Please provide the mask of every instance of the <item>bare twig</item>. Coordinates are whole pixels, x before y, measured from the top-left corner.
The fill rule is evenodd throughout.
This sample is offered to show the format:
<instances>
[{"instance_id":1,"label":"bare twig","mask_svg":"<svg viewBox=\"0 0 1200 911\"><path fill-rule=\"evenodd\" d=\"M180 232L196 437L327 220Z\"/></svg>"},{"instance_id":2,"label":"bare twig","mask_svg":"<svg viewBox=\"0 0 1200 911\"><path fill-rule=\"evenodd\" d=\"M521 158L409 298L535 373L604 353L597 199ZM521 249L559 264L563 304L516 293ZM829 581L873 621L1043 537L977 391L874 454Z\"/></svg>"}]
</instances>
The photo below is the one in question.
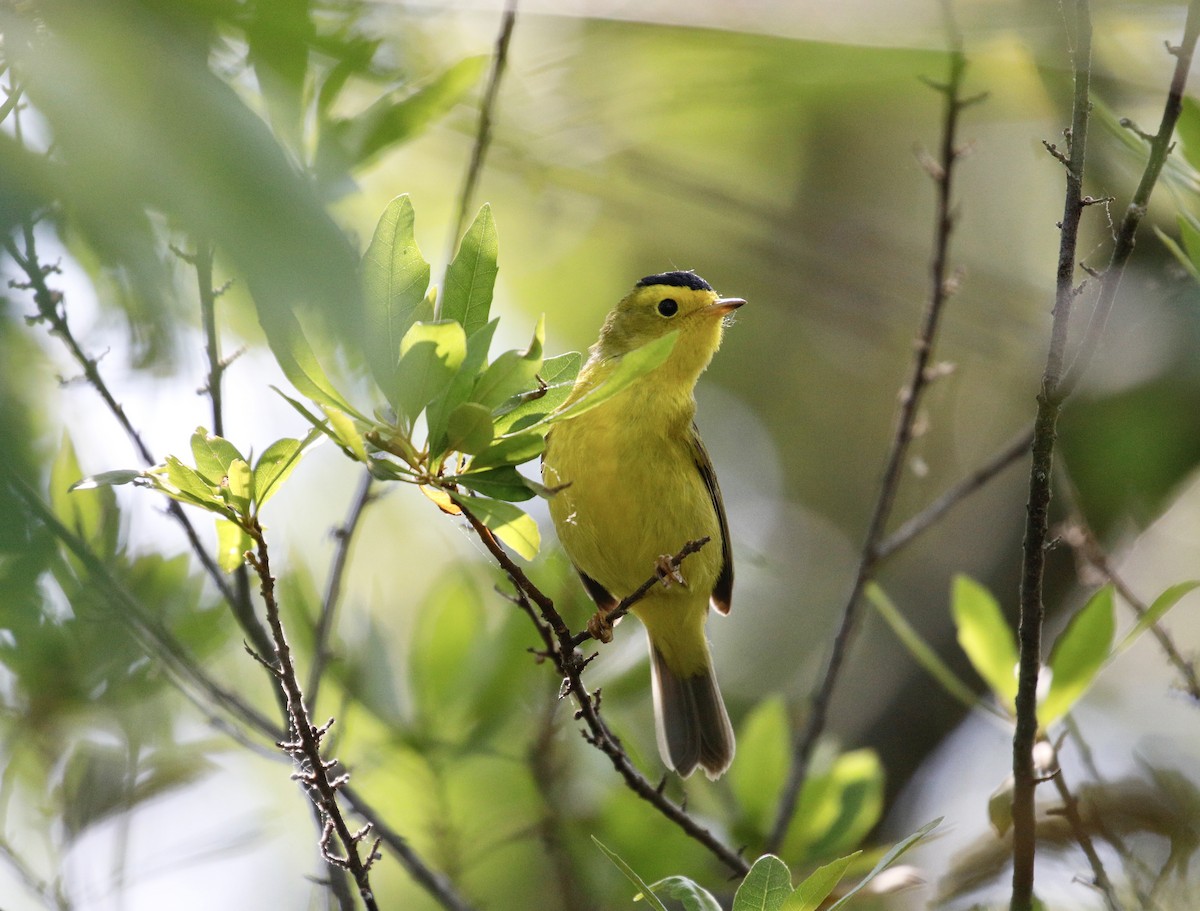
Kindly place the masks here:
<instances>
[{"instance_id":1,"label":"bare twig","mask_svg":"<svg viewBox=\"0 0 1200 911\"><path fill-rule=\"evenodd\" d=\"M489 76L480 110L476 136L470 160L459 197L457 222L450 243L452 253L466 225L472 200L481 175L485 158L491 139L493 117L501 81L506 67L508 51L516 19L517 0L506 0L500 28L495 44Z\"/></svg>"},{"instance_id":2,"label":"bare twig","mask_svg":"<svg viewBox=\"0 0 1200 911\"><path fill-rule=\"evenodd\" d=\"M1064 371L1070 308L1077 291L1074 282L1078 225L1083 210L1089 203L1082 194L1089 109L1091 24L1087 0L1075 0L1075 86L1065 200L1051 341L1044 370L1033 439L1020 600L1021 617L1019 629L1020 661L1016 727L1013 744L1014 793L1013 806L1013 911L1031 908L1036 844L1034 790L1037 782L1031 753L1037 735L1036 694L1041 654L1041 630L1044 613L1042 592L1056 424L1061 406L1087 368L1098 345L1135 243L1136 231L1171 147L1171 138L1182 107L1183 92L1200 29L1200 0L1190 2L1181 45L1169 50L1178 58L1158 132L1150 143L1150 153L1143 175L1121 222L1108 266L1101 278L1097 303L1083 338L1069 367Z\"/></svg>"},{"instance_id":3,"label":"bare twig","mask_svg":"<svg viewBox=\"0 0 1200 911\"><path fill-rule=\"evenodd\" d=\"M1068 786L1060 765L1052 775L1055 786L1063 802L1062 806L1058 813L1066 819L1076 841L1084 853L1092 870L1094 885L1102 894L1109 911L1123 911L1114 887L1106 872L1101 858L1096 850L1090 835L1079 814L1078 803Z\"/></svg>"},{"instance_id":4,"label":"bare twig","mask_svg":"<svg viewBox=\"0 0 1200 911\"><path fill-rule=\"evenodd\" d=\"M337 608L340 602L344 575L354 537L365 509L374 498L372 477L369 471L364 471L344 523L334 533L337 543L315 632L313 662L309 675L306 689L311 705L316 706L324 671L332 655L329 644Z\"/></svg>"},{"instance_id":5,"label":"bare twig","mask_svg":"<svg viewBox=\"0 0 1200 911\"><path fill-rule=\"evenodd\" d=\"M1027 453L1032 440L1032 428L1018 436L968 476L953 486L919 513L908 520L883 540L876 549L876 559L882 562L904 547L939 521L949 510L984 486Z\"/></svg>"},{"instance_id":6,"label":"bare twig","mask_svg":"<svg viewBox=\"0 0 1200 911\"><path fill-rule=\"evenodd\" d=\"M1013 870L1011 908L1015 911L1028 911L1032 904L1036 845L1035 788L1038 781L1032 752L1038 735L1037 710L1037 684L1041 666L1041 639L1044 611L1042 595L1056 424L1065 393L1061 386L1071 305L1075 297L1074 277L1079 223L1083 211L1082 194L1090 104L1091 22L1087 0L1074 0L1074 97L1072 122L1068 136L1069 152L1066 164L1066 184L1051 338L1038 401L1033 440L1020 592L1018 692L1016 698L1016 724L1013 741Z\"/></svg>"},{"instance_id":7,"label":"bare twig","mask_svg":"<svg viewBox=\"0 0 1200 911\"><path fill-rule=\"evenodd\" d=\"M246 552L247 561L258 575L268 623L274 644L275 670L280 687L285 694L291 729L288 740L279 742L280 747L292 756L299 768L292 776L300 781L324 819L325 829L320 843L322 855L328 863L348 870L368 911L377 911L377 905L370 885L369 871L377 857L378 835L367 850L365 860L359 855L359 845L371 831L371 823L356 831L351 831L341 811L337 796L338 791L348 780L348 774L331 776L338 764L336 760L325 760L321 753L321 741L333 723L333 718L318 728L310 719L275 597L275 580L271 572L267 542L256 518L245 529L254 543L254 550ZM345 854L337 855L332 843L335 833Z\"/></svg>"},{"instance_id":8,"label":"bare twig","mask_svg":"<svg viewBox=\"0 0 1200 911\"><path fill-rule=\"evenodd\" d=\"M535 615L535 623L546 646L546 653L563 679L563 692L571 694L577 705L576 717L586 724L585 739L607 756L630 789L705 848L737 875L742 876L749 870L749 863L688 814L684 808L669 799L658 786L652 783L634 766L617 737L613 734L599 714L598 695L588 691L582 680L582 673L587 661L578 651L574 643L575 638L550 598L543 593L512 560L489 529L466 508L462 511L475 532L515 585L517 603L530 615Z\"/></svg>"},{"instance_id":9,"label":"bare twig","mask_svg":"<svg viewBox=\"0 0 1200 911\"><path fill-rule=\"evenodd\" d=\"M853 582L847 598L820 685L813 697L809 716L794 745L789 773L766 844L766 851L777 852L783 844L818 741L825 728L833 694L858 621L863 590L872 577L881 557L880 549L895 500L921 397L932 376L928 370L944 304L953 288L949 278L949 246L954 224L952 189L955 166L961 155L956 132L962 108L979 100L974 98L963 99L960 94L966 65L960 39L947 9L952 48L949 58L949 74L945 84L934 86L944 97L944 115L939 158L931 172L937 188L936 219L930 295L916 343L909 378L901 393L899 414Z\"/></svg>"}]
</instances>

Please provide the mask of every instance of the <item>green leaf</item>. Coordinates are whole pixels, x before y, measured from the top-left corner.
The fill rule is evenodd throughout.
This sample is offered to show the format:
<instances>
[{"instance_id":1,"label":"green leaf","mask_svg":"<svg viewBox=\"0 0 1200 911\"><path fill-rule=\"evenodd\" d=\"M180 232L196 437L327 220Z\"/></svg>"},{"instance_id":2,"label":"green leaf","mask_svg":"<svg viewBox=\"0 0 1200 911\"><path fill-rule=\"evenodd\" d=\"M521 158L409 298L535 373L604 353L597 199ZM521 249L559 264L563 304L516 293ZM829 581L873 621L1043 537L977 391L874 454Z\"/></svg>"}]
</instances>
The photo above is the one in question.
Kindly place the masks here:
<instances>
[{"instance_id":1,"label":"green leaf","mask_svg":"<svg viewBox=\"0 0 1200 911\"><path fill-rule=\"evenodd\" d=\"M88 490L104 487L119 486L133 482L145 476L145 471L129 469L120 469L100 473L78 480L68 488L69 491Z\"/></svg>"},{"instance_id":2,"label":"green leaf","mask_svg":"<svg viewBox=\"0 0 1200 911\"><path fill-rule=\"evenodd\" d=\"M757 859L737 889L732 906L733 911L778 911L792 892L790 871L785 863L776 856L768 854Z\"/></svg>"},{"instance_id":3,"label":"green leaf","mask_svg":"<svg viewBox=\"0 0 1200 911\"><path fill-rule=\"evenodd\" d=\"M1183 248L1186 254L1193 274L1200 274L1200 223L1190 213L1181 212L1178 220Z\"/></svg>"},{"instance_id":4,"label":"green leaf","mask_svg":"<svg viewBox=\"0 0 1200 911\"><path fill-rule=\"evenodd\" d=\"M840 858L820 867L808 876L783 903L781 911L816 911L839 884L851 862L860 855L862 851L857 851L852 854Z\"/></svg>"},{"instance_id":5,"label":"green leaf","mask_svg":"<svg viewBox=\"0 0 1200 911\"><path fill-rule=\"evenodd\" d=\"M989 821L999 837L1004 837L1012 826L1013 820L1013 807L1014 783L1013 776L1009 775L1006 779L989 797L987 807Z\"/></svg>"},{"instance_id":6,"label":"green leaf","mask_svg":"<svg viewBox=\"0 0 1200 911\"><path fill-rule=\"evenodd\" d=\"M959 643L979 675L989 686L1007 712L1012 713L1017 689L1016 667L1018 660L1015 638L1001 611L998 603L988 590L965 575L956 575L953 582L951 605Z\"/></svg>"},{"instance_id":7,"label":"green leaf","mask_svg":"<svg viewBox=\"0 0 1200 911\"><path fill-rule=\"evenodd\" d=\"M252 540L242 527L229 519L217 518L216 527L218 543L217 548L217 562L221 569L228 573L235 571L244 561L244 554L254 546Z\"/></svg>"},{"instance_id":8,"label":"green leaf","mask_svg":"<svg viewBox=\"0 0 1200 911\"><path fill-rule=\"evenodd\" d=\"M1190 97L1184 97L1179 118L1176 125L1176 132L1182 145L1182 152L1184 159L1194 168L1200 171L1200 104Z\"/></svg>"},{"instance_id":9,"label":"green leaf","mask_svg":"<svg viewBox=\"0 0 1200 911\"><path fill-rule=\"evenodd\" d=\"M365 318L364 350L369 369L389 402L399 409L397 372L402 340L420 315L430 278L430 267L421 254L414 235L415 215L409 195L402 195L392 200L384 211L363 260L363 287Z\"/></svg>"},{"instance_id":10,"label":"green leaf","mask_svg":"<svg viewBox=\"0 0 1200 911\"><path fill-rule=\"evenodd\" d=\"M739 810L757 833L763 834L771 824L775 805L790 765L790 737L787 710L782 697L773 696L766 699L753 709L743 722L737 738L740 751L738 761L730 768L728 780Z\"/></svg>"},{"instance_id":11,"label":"green leaf","mask_svg":"<svg viewBox=\"0 0 1200 911\"><path fill-rule=\"evenodd\" d=\"M300 394L316 402L336 407L353 414L357 413L335 389L320 365L297 319L290 309L283 306L259 306L259 318L270 348L284 374Z\"/></svg>"},{"instance_id":12,"label":"green leaf","mask_svg":"<svg viewBox=\"0 0 1200 911\"><path fill-rule=\"evenodd\" d=\"M493 442L494 428L490 409L478 403L467 402L460 405L451 413L447 422L445 445L446 450L474 454L485 451Z\"/></svg>"},{"instance_id":13,"label":"green leaf","mask_svg":"<svg viewBox=\"0 0 1200 911\"><path fill-rule=\"evenodd\" d=\"M259 512L299 462L306 449L319 437L320 431L313 427L303 440L284 438L273 442L260 456L254 468L254 484L256 508Z\"/></svg>"},{"instance_id":14,"label":"green leaf","mask_svg":"<svg viewBox=\"0 0 1200 911\"><path fill-rule=\"evenodd\" d=\"M427 422L431 456L436 459L443 455L450 449L446 437L446 430L450 414L468 400L479 374L485 365L493 336L499 319L491 321L477 330L468 337L466 355L445 393L429 406L426 418Z\"/></svg>"},{"instance_id":15,"label":"green leaf","mask_svg":"<svg viewBox=\"0 0 1200 911\"><path fill-rule=\"evenodd\" d=\"M1139 618L1132 630L1125 636L1114 650L1114 655L1124 651L1157 622L1186 595L1200 586L1200 581L1192 580L1173 585L1160 595Z\"/></svg>"},{"instance_id":16,"label":"green leaf","mask_svg":"<svg viewBox=\"0 0 1200 911\"><path fill-rule=\"evenodd\" d=\"M533 560L540 547L540 535L536 522L522 510L508 502L482 497L468 497L452 492L451 497L462 507L472 513L504 543L526 560Z\"/></svg>"},{"instance_id":17,"label":"green leaf","mask_svg":"<svg viewBox=\"0 0 1200 911\"><path fill-rule=\"evenodd\" d=\"M531 499L537 494L536 485L533 485L512 466L503 466L455 476L453 480L460 485L492 498L512 502L518 502Z\"/></svg>"},{"instance_id":18,"label":"green leaf","mask_svg":"<svg viewBox=\"0 0 1200 911\"><path fill-rule=\"evenodd\" d=\"M205 428L199 426L194 432L190 441L197 472L215 486L219 486L226 475L232 462L244 458L236 447L229 441L221 437L209 434Z\"/></svg>"},{"instance_id":19,"label":"green leaf","mask_svg":"<svg viewBox=\"0 0 1200 911\"><path fill-rule=\"evenodd\" d=\"M1194 280L1200 281L1200 269L1197 264L1200 260L1200 232L1193 226L1185 212L1177 216L1181 235L1186 243L1190 234L1193 246L1185 249L1173 238L1157 226L1153 226L1154 232L1162 243Z\"/></svg>"},{"instance_id":20,"label":"green leaf","mask_svg":"<svg viewBox=\"0 0 1200 911\"><path fill-rule=\"evenodd\" d=\"M224 512L227 507L224 501L215 489L216 485L210 484L193 469L174 456L168 456L165 463L165 470L155 470L151 476L159 482L158 488L173 498L219 512Z\"/></svg>"},{"instance_id":21,"label":"green leaf","mask_svg":"<svg viewBox=\"0 0 1200 911\"><path fill-rule=\"evenodd\" d=\"M466 340L461 325L453 321L415 322L405 335L400 345L400 360L397 370L397 397L395 403L398 411L411 422L432 400L446 392L466 355Z\"/></svg>"},{"instance_id":22,"label":"green leaf","mask_svg":"<svg viewBox=\"0 0 1200 911\"><path fill-rule=\"evenodd\" d=\"M1047 663L1052 675L1048 691L1038 710L1039 723L1043 729L1066 714L1089 687L1100 669L1109 657L1115 631L1113 588L1105 585L1072 617L1067 626L1055 641Z\"/></svg>"},{"instance_id":23,"label":"green leaf","mask_svg":"<svg viewBox=\"0 0 1200 911\"><path fill-rule=\"evenodd\" d=\"M336 408L322 405L321 407L328 420L333 437L338 444L353 454L355 458L365 464L368 459L364 440L362 435L349 415Z\"/></svg>"},{"instance_id":24,"label":"green leaf","mask_svg":"<svg viewBox=\"0 0 1200 911\"><path fill-rule=\"evenodd\" d=\"M531 499L537 495L537 486L524 477L513 466L503 466L455 476L451 478L458 484L488 497L511 502L519 502Z\"/></svg>"},{"instance_id":25,"label":"green leaf","mask_svg":"<svg viewBox=\"0 0 1200 911\"><path fill-rule=\"evenodd\" d=\"M528 432L497 440L488 448L471 460L471 471L489 467L509 465L516 466L540 456L545 448L545 437L537 432Z\"/></svg>"},{"instance_id":26,"label":"green leaf","mask_svg":"<svg viewBox=\"0 0 1200 911\"><path fill-rule=\"evenodd\" d=\"M637 896L645 899L648 905L658 911L668 911L661 901L634 870L618 855L602 843L593 835L592 840L597 846L609 859L633 884L638 891Z\"/></svg>"},{"instance_id":27,"label":"green leaf","mask_svg":"<svg viewBox=\"0 0 1200 911\"><path fill-rule=\"evenodd\" d=\"M871 871L853 888L830 907L828 911L833 911L844 906L851 898L864 888L881 873L889 867L902 855L913 846L924 838L942 822L942 817L938 817L898 843L884 855Z\"/></svg>"},{"instance_id":28,"label":"green leaf","mask_svg":"<svg viewBox=\"0 0 1200 911\"><path fill-rule=\"evenodd\" d=\"M115 492L111 489L114 483L128 483L124 481L99 482L102 475L80 480L81 471L71 437L64 432L59 450L51 468L49 492L52 509L58 519L101 556L112 556L117 552L119 515ZM130 472L106 472L107 476L125 476ZM133 479L140 476L141 472L133 472Z\"/></svg>"},{"instance_id":29,"label":"green leaf","mask_svg":"<svg viewBox=\"0 0 1200 911\"><path fill-rule=\"evenodd\" d=\"M896 606L877 583L872 582L865 588L868 599L917 663L950 695L968 708L973 708L981 702L976 695L940 658L911 625Z\"/></svg>"},{"instance_id":30,"label":"green leaf","mask_svg":"<svg viewBox=\"0 0 1200 911\"><path fill-rule=\"evenodd\" d=\"M855 848L879 820L883 804L884 772L877 756L872 750L862 749L838 755L827 771L810 775L801 792L797 808L785 839L783 855L791 857L826 858L837 857Z\"/></svg>"},{"instance_id":31,"label":"green leaf","mask_svg":"<svg viewBox=\"0 0 1200 911\"><path fill-rule=\"evenodd\" d=\"M564 404L570 395L582 363L582 355L576 351L568 353L545 360L538 374L546 387L533 390L518 399L509 410L501 411L496 421L497 434L503 434L520 430L540 423Z\"/></svg>"},{"instance_id":32,"label":"green leaf","mask_svg":"<svg viewBox=\"0 0 1200 911\"><path fill-rule=\"evenodd\" d=\"M442 319L452 319L461 323L468 337L487 324L497 272L498 241L495 223L490 205L484 204L463 238L458 251L446 272L440 315Z\"/></svg>"},{"instance_id":33,"label":"green leaf","mask_svg":"<svg viewBox=\"0 0 1200 911\"><path fill-rule=\"evenodd\" d=\"M318 168L323 174L339 167L361 168L385 150L417 136L435 120L447 113L478 81L489 59L485 56L475 56L461 60L415 91L392 92L385 95L354 118L335 121L329 125L318 152Z\"/></svg>"},{"instance_id":34,"label":"green leaf","mask_svg":"<svg viewBox=\"0 0 1200 911\"><path fill-rule=\"evenodd\" d=\"M434 587L421 605L409 649L409 674L413 699L420 716L431 731L439 731L439 736L456 735L462 732L462 725L470 723L470 688L464 680L464 669L472 667L471 658L485 625L485 613L481 597L469 577L453 575L446 577Z\"/></svg>"},{"instance_id":35,"label":"green leaf","mask_svg":"<svg viewBox=\"0 0 1200 911\"><path fill-rule=\"evenodd\" d=\"M487 368L479 378L471 395L472 400L494 409L513 396L533 388L536 384L536 379L543 362L544 316L538 320L530 346L523 352L513 350L502 353Z\"/></svg>"},{"instance_id":36,"label":"green leaf","mask_svg":"<svg viewBox=\"0 0 1200 911\"><path fill-rule=\"evenodd\" d=\"M623 356L605 381L584 393L570 405L550 416L547 420L552 423L574 418L609 400L634 382L663 364L669 356L678 338L678 331L673 331Z\"/></svg>"},{"instance_id":37,"label":"green leaf","mask_svg":"<svg viewBox=\"0 0 1200 911\"><path fill-rule=\"evenodd\" d=\"M248 463L241 459L236 459L230 464L227 476L227 485L226 489L235 509L242 515L248 515L254 494L253 485L253 474Z\"/></svg>"},{"instance_id":38,"label":"green leaf","mask_svg":"<svg viewBox=\"0 0 1200 911\"><path fill-rule=\"evenodd\" d=\"M689 878L682 876L669 876L650 885L650 890L657 895L663 895L681 903L685 911L722 911L720 904L712 894Z\"/></svg>"}]
</instances>

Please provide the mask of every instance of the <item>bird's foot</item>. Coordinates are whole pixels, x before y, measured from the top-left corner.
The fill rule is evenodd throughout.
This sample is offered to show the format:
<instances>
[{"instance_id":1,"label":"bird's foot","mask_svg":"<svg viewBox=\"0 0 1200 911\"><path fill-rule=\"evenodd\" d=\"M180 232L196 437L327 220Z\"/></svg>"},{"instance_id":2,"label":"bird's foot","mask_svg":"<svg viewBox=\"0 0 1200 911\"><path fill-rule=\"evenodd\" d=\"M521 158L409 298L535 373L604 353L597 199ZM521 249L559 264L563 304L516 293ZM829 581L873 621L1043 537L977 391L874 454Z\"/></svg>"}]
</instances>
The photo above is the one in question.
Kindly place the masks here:
<instances>
[{"instance_id":1,"label":"bird's foot","mask_svg":"<svg viewBox=\"0 0 1200 911\"><path fill-rule=\"evenodd\" d=\"M596 641L607 644L613 640L613 622L604 610L598 610L589 620L587 624L587 630L590 636Z\"/></svg>"},{"instance_id":2,"label":"bird's foot","mask_svg":"<svg viewBox=\"0 0 1200 911\"><path fill-rule=\"evenodd\" d=\"M673 582L685 588L688 584L675 564L671 555L660 555L656 562L656 573L665 588L669 588Z\"/></svg>"}]
</instances>

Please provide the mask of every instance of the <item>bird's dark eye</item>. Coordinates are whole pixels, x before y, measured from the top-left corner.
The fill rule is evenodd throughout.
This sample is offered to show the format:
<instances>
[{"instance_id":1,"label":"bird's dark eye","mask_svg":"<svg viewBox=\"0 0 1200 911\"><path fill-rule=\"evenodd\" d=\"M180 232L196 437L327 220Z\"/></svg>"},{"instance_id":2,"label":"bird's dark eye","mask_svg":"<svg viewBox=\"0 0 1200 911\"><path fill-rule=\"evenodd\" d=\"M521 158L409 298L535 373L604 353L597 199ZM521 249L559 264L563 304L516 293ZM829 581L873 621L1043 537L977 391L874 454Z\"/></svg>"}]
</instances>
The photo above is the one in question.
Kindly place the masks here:
<instances>
[{"instance_id":1,"label":"bird's dark eye","mask_svg":"<svg viewBox=\"0 0 1200 911\"><path fill-rule=\"evenodd\" d=\"M658 313L665 317L670 317L676 314L678 310L678 303L673 299L667 298L660 301L657 306Z\"/></svg>"}]
</instances>

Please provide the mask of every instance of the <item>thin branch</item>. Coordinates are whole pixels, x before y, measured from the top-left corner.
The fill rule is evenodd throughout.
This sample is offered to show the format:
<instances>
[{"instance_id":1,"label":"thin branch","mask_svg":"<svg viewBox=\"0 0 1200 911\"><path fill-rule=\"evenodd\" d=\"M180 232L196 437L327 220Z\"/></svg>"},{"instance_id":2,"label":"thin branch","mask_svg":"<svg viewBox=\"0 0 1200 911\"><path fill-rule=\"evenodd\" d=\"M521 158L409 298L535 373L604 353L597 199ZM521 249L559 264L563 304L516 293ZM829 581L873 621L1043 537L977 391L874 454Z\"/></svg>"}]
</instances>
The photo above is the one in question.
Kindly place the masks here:
<instances>
[{"instance_id":1,"label":"thin branch","mask_svg":"<svg viewBox=\"0 0 1200 911\"><path fill-rule=\"evenodd\" d=\"M459 196L457 221L450 243L452 253L467 223L471 202L477 187L491 139L493 118L500 84L506 67L509 47L516 20L517 0L506 0L500 28L496 39L488 81L481 106L476 136L469 164Z\"/></svg>"},{"instance_id":2,"label":"thin branch","mask_svg":"<svg viewBox=\"0 0 1200 911\"><path fill-rule=\"evenodd\" d=\"M116 399L100 373L97 360L88 356L72 333L63 305L63 294L49 287L46 279L55 269L41 264L38 257L32 224L24 227L24 253L11 238L5 239L4 246L29 280L25 287L32 291L37 311L36 319L47 324L51 334L59 338L82 371L87 382L99 395L133 446L144 465L151 466L158 463L141 435L134 427L123 407ZM178 502L171 500L168 504L167 511L181 526L193 552L223 598L230 606L241 628L258 650L269 651L270 640L254 612L247 588L240 593L234 589L200 538L196 529Z\"/></svg>"},{"instance_id":3,"label":"thin branch","mask_svg":"<svg viewBox=\"0 0 1200 911\"><path fill-rule=\"evenodd\" d=\"M1103 549L1092 530L1077 511L1061 533L1062 539L1073 548L1080 558L1103 576L1106 582L1111 583L1140 620L1149 610L1149 606L1137 596L1113 567L1109 556ZM1161 622L1154 622L1148 629L1158 642L1169 662L1184 680L1185 689L1192 699L1200 702L1200 679L1193 663L1184 657Z\"/></svg>"},{"instance_id":4,"label":"thin branch","mask_svg":"<svg viewBox=\"0 0 1200 911\"><path fill-rule=\"evenodd\" d=\"M876 557L879 562L884 561L931 527L956 505L980 489L1027 453L1032 441L1033 433L1031 427L1000 450L972 473L954 485L919 513L908 520L882 541L876 549Z\"/></svg>"},{"instance_id":5,"label":"thin branch","mask_svg":"<svg viewBox=\"0 0 1200 911\"><path fill-rule=\"evenodd\" d=\"M489 529L466 508L463 513L474 531L515 585L517 602L529 615L540 614L535 623L546 646L546 653L563 679L563 693L573 696L577 706L576 717L586 725L585 739L608 757L629 788L711 853L739 877L750 871L749 863L688 814L684 808L667 798L660 787L652 783L635 767L617 738L599 715L599 693L590 693L582 680L582 672L589 660L580 655L574 643L575 638L549 597L544 594L511 559Z\"/></svg>"},{"instance_id":6,"label":"thin branch","mask_svg":"<svg viewBox=\"0 0 1200 911\"><path fill-rule=\"evenodd\" d=\"M311 706L316 706L323 674L332 654L329 644L337 608L340 602L345 569L348 563L351 546L365 509L374 498L373 479L369 471L364 471L344 523L334 532L337 544L331 565L325 594L315 632L313 663L308 677L307 690Z\"/></svg>"},{"instance_id":7,"label":"thin branch","mask_svg":"<svg viewBox=\"0 0 1200 911\"><path fill-rule=\"evenodd\" d=\"M960 96L966 64L960 40L947 6L952 49L949 58L949 74L945 84L936 87L944 96L943 125L939 158L932 171L937 191L934 249L931 265L931 291L916 344L908 381L901 392L899 414L851 589L842 611L840 624L835 636L820 685L813 697L809 716L794 745L789 773L765 849L776 853L782 845L793 816L818 741L825 728L835 688L858 622L863 591L882 557L880 550L893 508L922 395L932 377L928 369L945 302L954 288L949 278L949 246L954 224L953 203L953 174L961 154L956 133L962 108L979 100Z\"/></svg>"},{"instance_id":8,"label":"thin branch","mask_svg":"<svg viewBox=\"0 0 1200 911\"><path fill-rule=\"evenodd\" d=\"M368 872L377 858L378 836L367 850L365 860L359 855L359 843L365 839L372 827L370 823L356 832L351 831L339 806L337 792L348 779L348 775L330 776L338 764L336 760L324 760L321 751L321 741L333 722L333 718L320 728L313 724L309 716L275 596L275 580L271 572L267 543L257 519L252 519L246 530L255 546L245 557L258 576L267 619L274 645L275 671L284 694L291 724L290 739L279 746L292 756L299 769L292 776L300 781L325 820L325 830L320 841L322 857L331 864L348 870L368 911L377 911L377 907ZM345 853L339 856L334 852L332 840L335 833Z\"/></svg>"},{"instance_id":9,"label":"thin branch","mask_svg":"<svg viewBox=\"0 0 1200 911\"><path fill-rule=\"evenodd\" d=\"M1079 223L1084 209L1082 189L1090 108L1091 23L1088 0L1074 0L1074 96L1072 122L1068 136L1069 150L1051 337L1039 395L1032 450L1020 590L1018 693L1015 700L1016 722L1013 740L1013 842L1012 911L1027 911L1032 905L1036 846L1035 787L1039 780L1034 765L1033 749L1038 735L1037 708L1037 685L1041 667L1041 639L1044 614L1043 585L1056 425L1065 393L1061 386L1071 306L1076 295L1074 280Z\"/></svg>"},{"instance_id":10,"label":"thin branch","mask_svg":"<svg viewBox=\"0 0 1200 911\"><path fill-rule=\"evenodd\" d=\"M189 259L196 273L208 370L204 391L209 396L211 403L213 433L220 437L225 437L223 407L222 380L227 364L221 359L220 340L216 322L216 304L217 292L213 285L213 273L214 251L212 244L204 239L197 242L196 253Z\"/></svg>"},{"instance_id":11,"label":"thin branch","mask_svg":"<svg viewBox=\"0 0 1200 911\"><path fill-rule=\"evenodd\" d=\"M1068 787L1060 765L1052 775L1052 779L1063 802L1061 809L1056 812L1066 819L1076 841L1084 853L1092 870L1093 884L1102 894L1109 911L1124 911L1115 890L1078 810L1078 802Z\"/></svg>"}]
</instances>

